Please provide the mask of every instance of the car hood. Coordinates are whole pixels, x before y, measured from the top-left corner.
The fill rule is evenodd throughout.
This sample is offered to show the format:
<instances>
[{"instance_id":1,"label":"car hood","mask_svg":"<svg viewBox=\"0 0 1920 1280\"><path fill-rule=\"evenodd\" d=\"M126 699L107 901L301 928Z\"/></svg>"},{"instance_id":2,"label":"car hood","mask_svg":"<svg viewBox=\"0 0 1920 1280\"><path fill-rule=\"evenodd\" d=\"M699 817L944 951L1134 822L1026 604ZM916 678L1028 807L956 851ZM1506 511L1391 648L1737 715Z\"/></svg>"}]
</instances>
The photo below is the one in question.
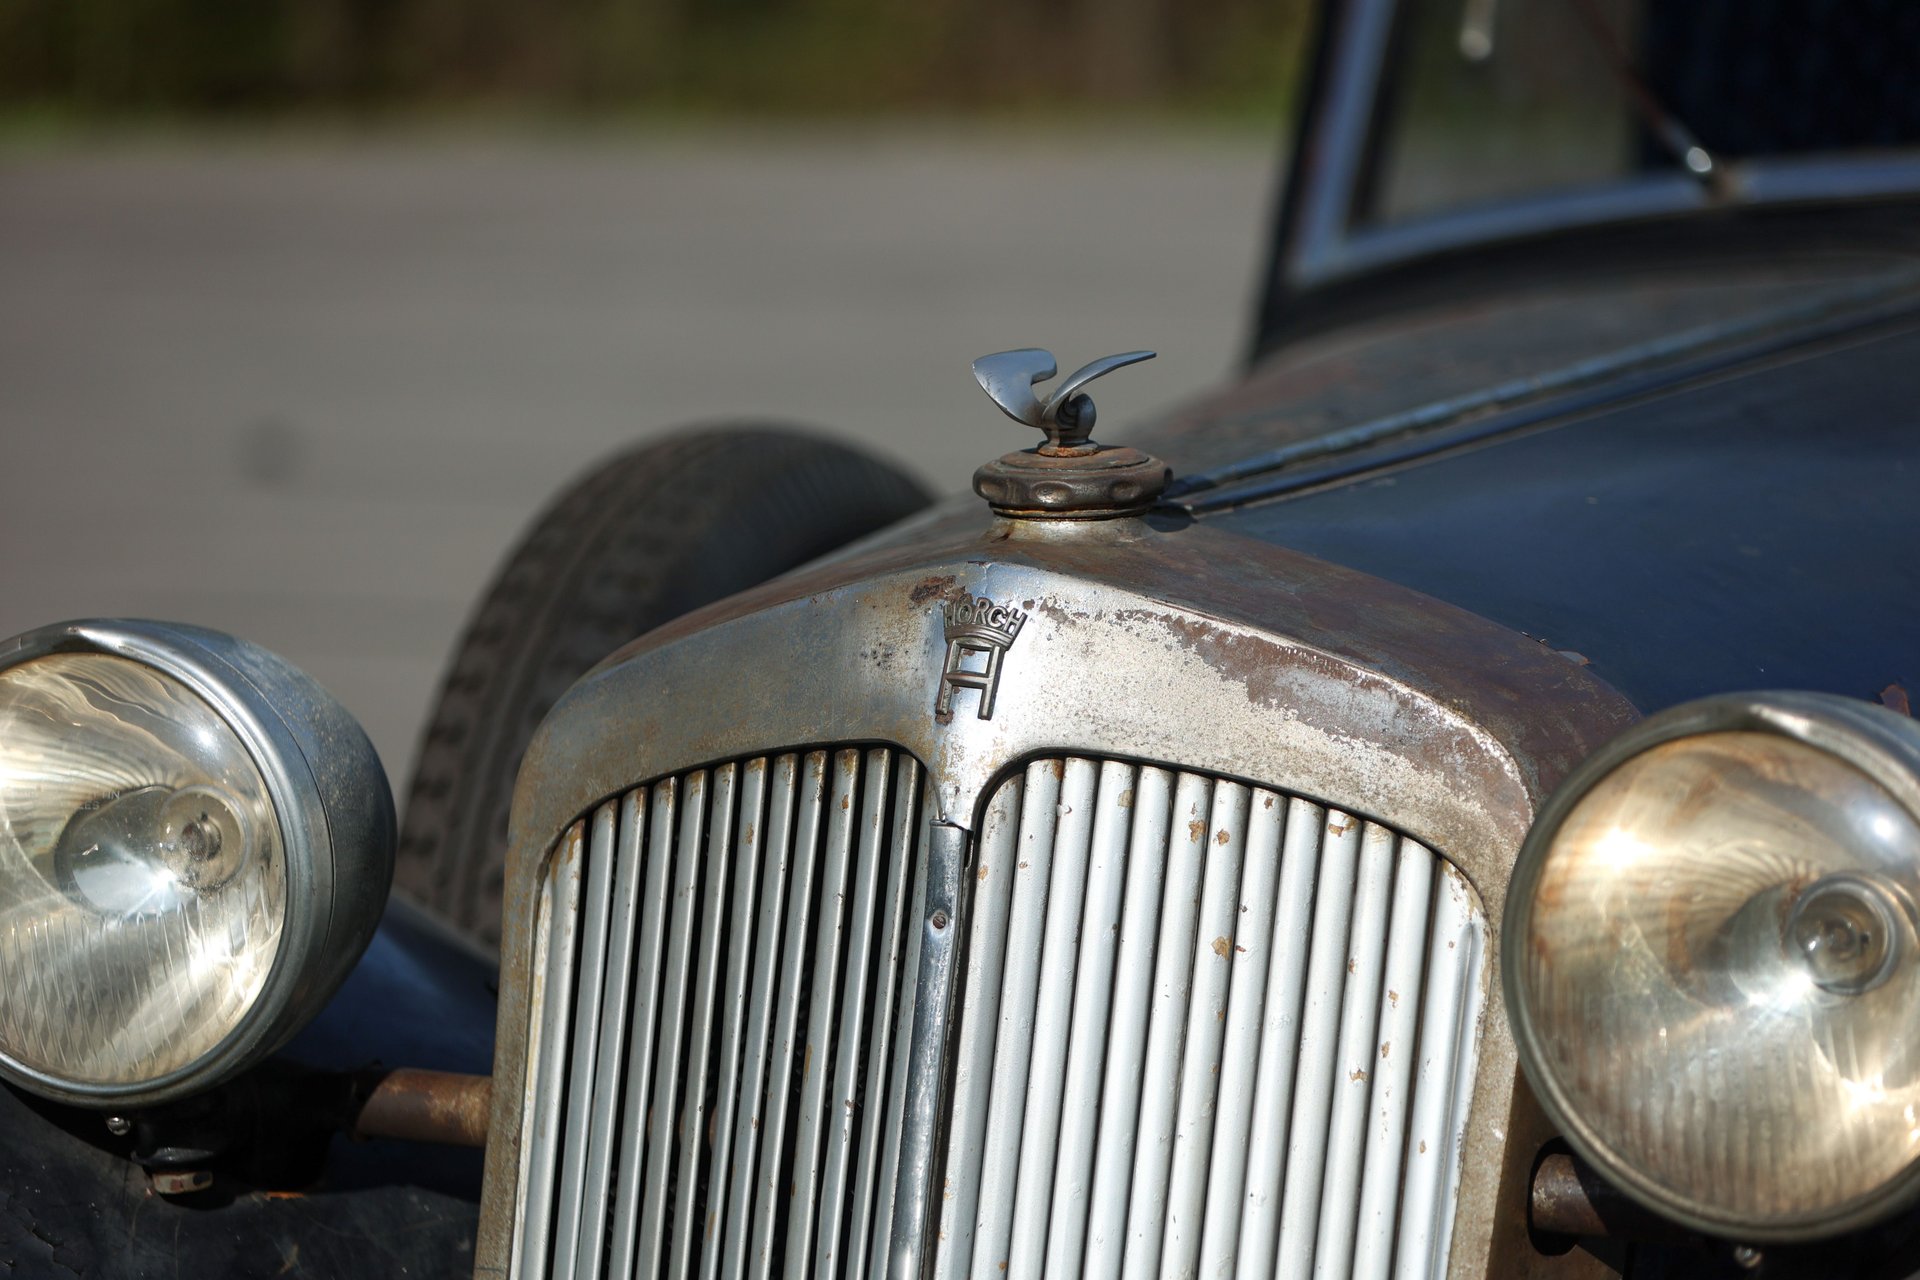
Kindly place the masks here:
<instances>
[{"instance_id":1,"label":"car hood","mask_svg":"<svg viewBox=\"0 0 1920 1280\"><path fill-rule=\"evenodd\" d=\"M1416 430L1369 463L1266 480L1212 502L1203 488L1185 499L1203 520L1369 573L1449 601L1573 655L1647 712L1696 696L1741 689L1797 687L1897 702L1920 687L1920 407L1920 323L1908 294L1770 339L1767 348L1652 381L1641 375L1547 411L1521 412L1423 442Z\"/></svg>"}]
</instances>

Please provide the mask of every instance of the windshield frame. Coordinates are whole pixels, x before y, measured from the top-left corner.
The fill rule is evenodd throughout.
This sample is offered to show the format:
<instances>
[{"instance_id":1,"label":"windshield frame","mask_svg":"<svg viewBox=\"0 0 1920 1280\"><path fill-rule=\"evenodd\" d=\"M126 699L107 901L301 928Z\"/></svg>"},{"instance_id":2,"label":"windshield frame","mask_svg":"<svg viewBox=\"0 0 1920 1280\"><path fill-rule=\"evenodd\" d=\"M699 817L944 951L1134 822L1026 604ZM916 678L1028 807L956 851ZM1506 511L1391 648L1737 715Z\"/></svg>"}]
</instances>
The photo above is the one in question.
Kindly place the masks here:
<instances>
[{"instance_id":1,"label":"windshield frame","mask_svg":"<svg viewBox=\"0 0 1920 1280\"><path fill-rule=\"evenodd\" d=\"M1703 181L1680 169L1637 173L1612 181L1566 187L1391 221L1367 222L1364 212L1386 157L1385 133L1394 85L1387 74L1404 8L1402 0L1326 0L1319 8L1317 34L1276 223L1254 346L1257 354L1301 299L1339 284L1439 255L1568 231L1737 208L1883 199L1920 193L1920 149L1717 162L1713 182Z\"/></svg>"}]
</instances>

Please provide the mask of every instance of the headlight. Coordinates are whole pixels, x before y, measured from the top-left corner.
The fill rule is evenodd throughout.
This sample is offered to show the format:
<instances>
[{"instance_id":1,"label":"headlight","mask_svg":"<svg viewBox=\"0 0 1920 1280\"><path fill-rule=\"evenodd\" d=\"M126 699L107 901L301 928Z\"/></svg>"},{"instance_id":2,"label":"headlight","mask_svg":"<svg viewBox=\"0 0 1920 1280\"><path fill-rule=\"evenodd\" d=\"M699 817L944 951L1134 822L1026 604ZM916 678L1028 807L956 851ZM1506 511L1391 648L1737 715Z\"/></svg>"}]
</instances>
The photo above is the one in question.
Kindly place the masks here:
<instances>
[{"instance_id":1,"label":"headlight","mask_svg":"<svg viewBox=\"0 0 1920 1280\"><path fill-rule=\"evenodd\" d=\"M303 674L255 646L200 629L144 622L88 622L41 630L0 645L0 1075L62 1101L115 1106L163 1101L210 1085L278 1047L317 1010L356 961L377 923L391 881L394 820L385 776L358 723Z\"/></svg>"},{"instance_id":2,"label":"headlight","mask_svg":"<svg viewBox=\"0 0 1920 1280\"><path fill-rule=\"evenodd\" d=\"M1588 761L1545 806L1514 869L1504 929L1504 980L1523 1060L1541 1098L1570 1141L1614 1182L1657 1211L1702 1230L1756 1241L1801 1239L1861 1226L1903 1205L1920 1189L1920 914L1920 725L1872 705L1822 695L1770 694L1702 700L1649 719Z\"/></svg>"}]
</instances>

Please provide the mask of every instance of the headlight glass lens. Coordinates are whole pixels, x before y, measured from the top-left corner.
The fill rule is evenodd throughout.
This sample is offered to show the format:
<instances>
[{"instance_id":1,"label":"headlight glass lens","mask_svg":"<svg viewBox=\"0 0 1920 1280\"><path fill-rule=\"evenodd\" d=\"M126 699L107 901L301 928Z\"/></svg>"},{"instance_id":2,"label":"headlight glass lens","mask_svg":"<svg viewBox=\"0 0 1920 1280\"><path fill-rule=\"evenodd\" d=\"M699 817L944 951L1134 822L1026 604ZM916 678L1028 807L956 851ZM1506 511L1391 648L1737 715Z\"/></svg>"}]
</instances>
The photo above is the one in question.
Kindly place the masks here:
<instances>
[{"instance_id":1,"label":"headlight glass lens","mask_svg":"<svg viewBox=\"0 0 1920 1280\"><path fill-rule=\"evenodd\" d=\"M1878 1190L1920 1156L1920 956L1915 929L1920 832L1911 814L1877 783L1834 755L1779 734L1743 730L1703 733L1650 748L1607 773L1571 808L1546 850L1531 897L1518 973L1539 1062L1591 1139L1665 1201L1726 1225L1818 1223Z\"/></svg>"},{"instance_id":2,"label":"headlight glass lens","mask_svg":"<svg viewBox=\"0 0 1920 1280\"><path fill-rule=\"evenodd\" d=\"M278 950L286 914L287 864L266 783L245 747L212 707L184 684L136 661L95 652L44 655L0 672L0 978L9 987L0 1005L0 1053L21 1067L70 1085L119 1087L153 1080L194 1063L232 1033L260 993Z\"/></svg>"}]
</instances>

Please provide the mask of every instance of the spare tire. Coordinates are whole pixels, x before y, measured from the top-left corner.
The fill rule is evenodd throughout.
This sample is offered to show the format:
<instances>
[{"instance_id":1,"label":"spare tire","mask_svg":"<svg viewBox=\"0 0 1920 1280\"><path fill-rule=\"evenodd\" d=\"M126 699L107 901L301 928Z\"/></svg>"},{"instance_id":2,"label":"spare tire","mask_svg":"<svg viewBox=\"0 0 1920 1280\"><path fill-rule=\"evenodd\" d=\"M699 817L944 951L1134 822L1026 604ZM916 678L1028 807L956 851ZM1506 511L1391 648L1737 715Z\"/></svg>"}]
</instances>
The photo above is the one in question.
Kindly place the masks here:
<instances>
[{"instance_id":1,"label":"spare tire","mask_svg":"<svg viewBox=\"0 0 1920 1280\"><path fill-rule=\"evenodd\" d=\"M911 514L930 500L919 483L883 462L829 440L784 428L708 428L650 442L599 463L547 506L492 580L453 654L420 744L407 796L397 856L396 887L474 939L493 945L499 936L508 813L515 775L535 728L567 687L615 648L682 613L753 586Z\"/></svg>"}]
</instances>

